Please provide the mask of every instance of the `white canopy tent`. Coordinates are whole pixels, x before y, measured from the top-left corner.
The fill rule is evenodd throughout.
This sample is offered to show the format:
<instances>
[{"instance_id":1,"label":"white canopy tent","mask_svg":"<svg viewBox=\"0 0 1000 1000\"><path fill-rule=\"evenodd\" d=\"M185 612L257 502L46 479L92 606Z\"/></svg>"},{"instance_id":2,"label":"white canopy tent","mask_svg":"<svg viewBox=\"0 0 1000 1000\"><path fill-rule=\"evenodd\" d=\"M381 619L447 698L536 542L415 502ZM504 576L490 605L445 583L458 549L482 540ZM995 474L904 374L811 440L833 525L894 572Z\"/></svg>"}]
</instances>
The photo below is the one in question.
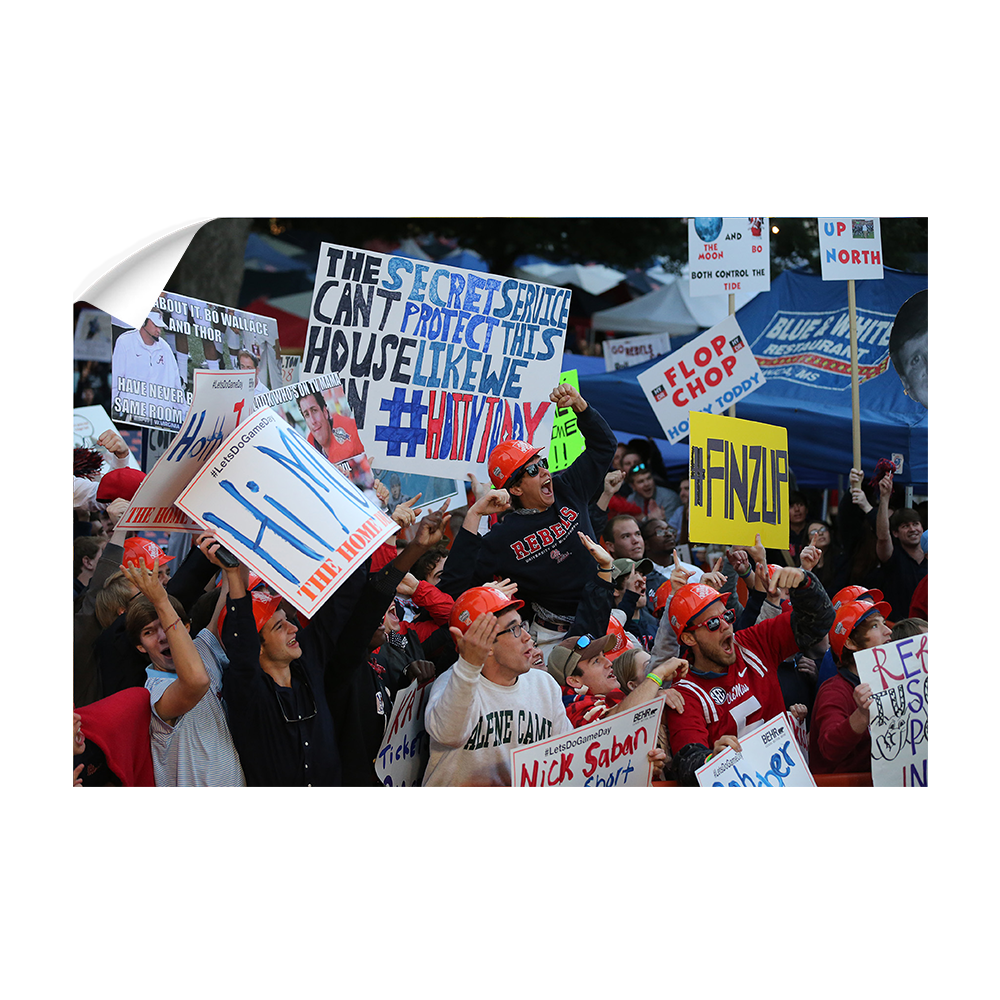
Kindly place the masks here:
<instances>
[{"instance_id":1,"label":"white canopy tent","mask_svg":"<svg viewBox=\"0 0 1000 1000\"><path fill-rule=\"evenodd\" d=\"M642 334L665 333L677 336L686 336L714 326L729 315L728 295L694 297L690 295L686 269L679 278L664 287L621 305L594 313L592 317L592 329L597 330ZM737 311L756 295L738 292L734 296Z\"/></svg>"},{"instance_id":2,"label":"white canopy tent","mask_svg":"<svg viewBox=\"0 0 1000 1000\"><path fill-rule=\"evenodd\" d=\"M526 280L561 286L574 285L593 295L599 295L621 283L625 277L624 273L600 264L582 264L559 265L543 262L513 268L513 276Z\"/></svg>"}]
</instances>

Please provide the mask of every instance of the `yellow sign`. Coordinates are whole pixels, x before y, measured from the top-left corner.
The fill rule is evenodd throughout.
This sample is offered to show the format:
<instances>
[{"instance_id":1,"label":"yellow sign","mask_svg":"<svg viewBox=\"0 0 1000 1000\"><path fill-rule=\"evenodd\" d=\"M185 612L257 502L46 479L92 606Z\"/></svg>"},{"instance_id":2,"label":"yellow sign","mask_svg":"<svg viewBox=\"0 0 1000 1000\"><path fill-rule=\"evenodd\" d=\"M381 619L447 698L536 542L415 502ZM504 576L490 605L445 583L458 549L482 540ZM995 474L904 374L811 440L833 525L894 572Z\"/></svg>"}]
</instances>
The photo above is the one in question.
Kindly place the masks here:
<instances>
[{"instance_id":1,"label":"yellow sign","mask_svg":"<svg viewBox=\"0 0 1000 1000\"><path fill-rule=\"evenodd\" d=\"M765 547L783 549L789 547L787 432L785 428L726 416L690 411L690 454L689 539L694 542L753 545L758 532Z\"/></svg>"},{"instance_id":2,"label":"yellow sign","mask_svg":"<svg viewBox=\"0 0 1000 1000\"><path fill-rule=\"evenodd\" d=\"M570 407L555 410L549 456L549 470L555 472L568 468L585 449L584 437L577 424L577 413ZM579 391L578 373L576 369L561 373L559 384L570 384Z\"/></svg>"}]
</instances>

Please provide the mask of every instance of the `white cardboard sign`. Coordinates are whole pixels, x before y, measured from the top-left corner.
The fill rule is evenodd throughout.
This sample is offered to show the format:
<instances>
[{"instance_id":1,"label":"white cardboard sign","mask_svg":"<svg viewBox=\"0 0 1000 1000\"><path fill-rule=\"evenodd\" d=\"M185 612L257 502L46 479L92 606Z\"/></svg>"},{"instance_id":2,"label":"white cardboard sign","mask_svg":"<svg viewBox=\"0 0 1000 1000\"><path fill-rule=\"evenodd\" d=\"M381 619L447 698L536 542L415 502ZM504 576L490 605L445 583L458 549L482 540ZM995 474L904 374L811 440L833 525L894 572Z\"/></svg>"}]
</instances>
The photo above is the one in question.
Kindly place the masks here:
<instances>
[{"instance_id":1,"label":"white cardboard sign","mask_svg":"<svg viewBox=\"0 0 1000 1000\"><path fill-rule=\"evenodd\" d=\"M376 771L384 785L394 787L411 787L418 785L429 755L429 743L424 723L424 710L433 680L422 682L415 680L406 689L398 692L382 743L375 760Z\"/></svg>"},{"instance_id":2,"label":"white cardboard sign","mask_svg":"<svg viewBox=\"0 0 1000 1000\"><path fill-rule=\"evenodd\" d=\"M578 728L568 735L555 737L512 750L512 783L514 787L578 786L585 787L648 786L652 783L653 766L646 754L655 748L658 729L664 703L662 698L656 698L635 708Z\"/></svg>"},{"instance_id":3,"label":"white cardboard sign","mask_svg":"<svg viewBox=\"0 0 1000 1000\"><path fill-rule=\"evenodd\" d=\"M197 533L205 529L175 505L176 498L211 458L223 442L252 410L255 376L252 371L223 371L195 370L192 404L181 428L137 490L119 526L131 531L165 530Z\"/></svg>"},{"instance_id":4,"label":"white cardboard sign","mask_svg":"<svg viewBox=\"0 0 1000 1000\"><path fill-rule=\"evenodd\" d=\"M698 782L701 787L815 787L815 782L801 751L788 716L784 713L744 733L739 739L741 751L728 747L695 772Z\"/></svg>"},{"instance_id":5,"label":"white cardboard sign","mask_svg":"<svg viewBox=\"0 0 1000 1000\"><path fill-rule=\"evenodd\" d=\"M450 478L466 477L470 470L486 481L488 456L495 445L507 439L523 440L548 452L555 409L548 396L559 383L571 292L567 289L430 262L324 243L320 248L301 378L333 371L340 374L367 456L378 467Z\"/></svg>"},{"instance_id":6,"label":"white cardboard sign","mask_svg":"<svg viewBox=\"0 0 1000 1000\"><path fill-rule=\"evenodd\" d=\"M868 683L873 693L869 725L871 740L873 785L877 787L911 787L927 785L927 752L928 634L921 634L854 653L860 683Z\"/></svg>"},{"instance_id":7,"label":"white cardboard sign","mask_svg":"<svg viewBox=\"0 0 1000 1000\"><path fill-rule=\"evenodd\" d=\"M685 344L679 349L638 375L637 380L663 429L668 443L676 443L689 434L689 411L696 411L719 415L741 398L761 387L766 380L734 316L730 315L719 324Z\"/></svg>"},{"instance_id":8,"label":"white cardboard sign","mask_svg":"<svg viewBox=\"0 0 1000 1000\"><path fill-rule=\"evenodd\" d=\"M606 339L603 344L606 371L613 371L641 364L663 355L669 354L671 347L669 334L662 333L642 336L626 336Z\"/></svg>"},{"instance_id":9,"label":"white cardboard sign","mask_svg":"<svg viewBox=\"0 0 1000 1000\"><path fill-rule=\"evenodd\" d=\"M176 501L177 506L214 533L245 564L264 579L302 613L311 617L380 544L396 532L399 527L271 408L257 410L227 438Z\"/></svg>"},{"instance_id":10,"label":"white cardboard sign","mask_svg":"<svg viewBox=\"0 0 1000 1000\"><path fill-rule=\"evenodd\" d=\"M768 217L694 217L688 219L689 243L690 295L695 296L767 292L770 287L769 221Z\"/></svg>"},{"instance_id":11,"label":"white cardboard sign","mask_svg":"<svg viewBox=\"0 0 1000 1000\"><path fill-rule=\"evenodd\" d=\"M847 218L819 218L819 242L822 280L873 279L883 279L883 271L880 221L878 217Z\"/></svg>"}]
</instances>

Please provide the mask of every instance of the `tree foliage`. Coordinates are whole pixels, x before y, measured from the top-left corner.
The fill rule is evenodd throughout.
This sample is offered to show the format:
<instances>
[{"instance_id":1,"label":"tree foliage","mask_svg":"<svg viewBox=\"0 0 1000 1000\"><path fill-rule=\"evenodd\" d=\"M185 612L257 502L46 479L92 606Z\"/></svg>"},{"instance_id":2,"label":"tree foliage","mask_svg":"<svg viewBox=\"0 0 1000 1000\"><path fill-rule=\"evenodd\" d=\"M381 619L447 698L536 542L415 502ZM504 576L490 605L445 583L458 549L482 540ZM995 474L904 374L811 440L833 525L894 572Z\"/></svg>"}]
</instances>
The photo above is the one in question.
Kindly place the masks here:
<instances>
[{"instance_id":1,"label":"tree foliage","mask_svg":"<svg viewBox=\"0 0 1000 1000\"><path fill-rule=\"evenodd\" d=\"M508 274L518 256L531 253L555 262L600 263L623 270L650 267L661 257L667 270L678 272L687 261L688 251L686 218L551 218L482 217L414 218L346 218L257 220L254 227L263 232L305 230L342 245L361 246L374 239L393 243L407 237L417 239L431 234L456 241L457 245L475 251L487 260L493 273ZM772 218L771 251L772 278L785 268L809 266L819 273L818 225L816 218ZM882 218L881 223L885 265L902 270L926 270L927 218Z\"/></svg>"}]
</instances>

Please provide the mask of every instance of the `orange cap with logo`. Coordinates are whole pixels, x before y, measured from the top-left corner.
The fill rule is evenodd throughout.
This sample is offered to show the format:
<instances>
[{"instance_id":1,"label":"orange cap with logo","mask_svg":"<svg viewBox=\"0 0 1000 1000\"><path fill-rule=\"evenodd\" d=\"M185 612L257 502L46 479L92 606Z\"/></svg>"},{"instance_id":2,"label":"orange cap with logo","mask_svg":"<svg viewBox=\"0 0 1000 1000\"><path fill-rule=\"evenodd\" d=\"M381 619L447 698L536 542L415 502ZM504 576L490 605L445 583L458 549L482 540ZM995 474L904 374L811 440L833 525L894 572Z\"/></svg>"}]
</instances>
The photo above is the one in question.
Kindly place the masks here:
<instances>
[{"instance_id":1,"label":"orange cap with logo","mask_svg":"<svg viewBox=\"0 0 1000 1000\"><path fill-rule=\"evenodd\" d=\"M457 598L451 610L449 624L465 633L476 619L486 613L498 614L504 611L518 609L524 606L524 601L512 600L502 591L495 587L483 586L469 589Z\"/></svg>"},{"instance_id":2,"label":"orange cap with logo","mask_svg":"<svg viewBox=\"0 0 1000 1000\"><path fill-rule=\"evenodd\" d=\"M526 442L514 440L508 440L499 444L491 451L488 462L488 471L494 487L498 489L505 488L507 484L519 469L530 462L532 458L541 454L543 449L533 447Z\"/></svg>"}]
</instances>

